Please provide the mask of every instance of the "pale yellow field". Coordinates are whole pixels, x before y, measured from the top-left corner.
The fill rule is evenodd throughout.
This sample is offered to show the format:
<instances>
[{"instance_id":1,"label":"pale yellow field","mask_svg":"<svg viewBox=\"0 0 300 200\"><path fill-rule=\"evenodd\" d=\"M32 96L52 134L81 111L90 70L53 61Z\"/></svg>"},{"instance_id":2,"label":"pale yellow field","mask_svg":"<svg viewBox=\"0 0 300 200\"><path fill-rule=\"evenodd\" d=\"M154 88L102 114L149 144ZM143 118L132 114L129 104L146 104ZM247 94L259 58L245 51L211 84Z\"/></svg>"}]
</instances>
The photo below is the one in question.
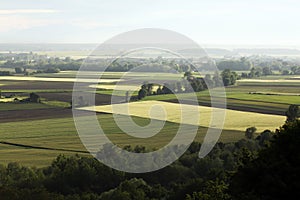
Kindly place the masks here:
<instances>
[{"instance_id":1,"label":"pale yellow field","mask_svg":"<svg viewBox=\"0 0 300 200\"><path fill-rule=\"evenodd\" d=\"M88 87L99 89L115 90L131 91L135 91L139 90L140 86L128 85L91 85Z\"/></svg>"},{"instance_id":2,"label":"pale yellow field","mask_svg":"<svg viewBox=\"0 0 300 200\"><path fill-rule=\"evenodd\" d=\"M40 81L57 82L73 82L77 81L79 82L96 83L100 82L104 83L108 83L120 81L121 80L111 79L100 79L102 80L94 79L80 79L76 80L75 78L59 78L41 77L29 77L21 76L23 77L17 76L0 76L0 80L5 80L22 81Z\"/></svg>"},{"instance_id":3,"label":"pale yellow field","mask_svg":"<svg viewBox=\"0 0 300 200\"><path fill-rule=\"evenodd\" d=\"M216 125L210 125L211 121L212 112L212 108L203 106L183 105L173 103L157 101L145 101L141 102L135 102L127 104L114 104L114 106L110 105L91 107L79 108L86 110L96 110L97 112L116 113L114 114L128 115L167 121L178 123L197 125L205 127L219 128L219 125L222 121L222 114L226 113L224 129L231 130L238 130L243 131L247 128L252 126L256 127L258 132L261 132L267 129L274 130L280 127L284 122L286 118L282 116L263 114L256 113L214 108L214 112L216 113L216 117L219 118L212 122L212 123ZM185 117L182 117L181 110L187 111ZM200 118L197 117L197 111L199 115L200 113ZM128 112L125 110L128 106Z\"/></svg>"},{"instance_id":4,"label":"pale yellow field","mask_svg":"<svg viewBox=\"0 0 300 200\"><path fill-rule=\"evenodd\" d=\"M96 85L94 84L89 86L92 88L101 89L111 90L124 91L136 91L140 90L141 86L139 85L127 85L117 84L111 85L107 84L101 85L102 84ZM156 91L158 88L158 86L153 86L153 89L151 90Z\"/></svg>"},{"instance_id":5,"label":"pale yellow field","mask_svg":"<svg viewBox=\"0 0 300 200\"><path fill-rule=\"evenodd\" d=\"M11 98L0 98L0 102L4 103L13 102L14 102L14 99L17 98L19 100L21 100L29 97L13 97Z\"/></svg>"},{"instance_id":6,"label":"pale yellow field","mask_svg":"<svg viewBox=\"0 0 300 200\"><path fill-rule=\"evenodd\" d=\"M0 102L5 102L3 103L12 102L14 101L14 98L0 98Z\"/></svg>"}]
</instances>

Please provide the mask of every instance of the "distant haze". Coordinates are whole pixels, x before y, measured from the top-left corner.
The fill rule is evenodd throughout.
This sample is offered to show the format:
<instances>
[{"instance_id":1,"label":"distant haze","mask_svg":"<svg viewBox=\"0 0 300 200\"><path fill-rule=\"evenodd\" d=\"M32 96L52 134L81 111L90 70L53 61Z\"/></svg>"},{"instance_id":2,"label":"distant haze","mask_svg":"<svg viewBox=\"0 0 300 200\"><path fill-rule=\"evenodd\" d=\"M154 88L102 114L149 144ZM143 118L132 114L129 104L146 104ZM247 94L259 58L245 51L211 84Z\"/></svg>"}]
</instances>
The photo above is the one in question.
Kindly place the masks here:
<instances>
[{"instance_id":1,"label":"distant haze","mask_svg":"<svg viewBox=\"0 0 300 200\"><path fill-rule=\"evenodd\" d=\"M157 28L171 30L183 34L202 45L206 44L226 46L232 48L245 48L249 45L267 48L300 48L300 29L299 25L300 14L299 10L300 6L300 0L254 0L250 1L232 0L192 0L188 1L176 0L153 1L149 0L130 0L126 1L114 0L107 1L95 0L54 0L50 1L24 0L0 1L0 43L99 43L107 40L114 36L127 31L144 28Z\"/></svg>"},{"instance_id":2,"label":"distant haze","mask_svg":"<svg viewBox=\"0 0 300 200\"><path fill-rule=\"evenodd\" d=\"M209 55L223 56L230 55L260 55L289 56L300 56L300 50L295 48L274 47L240 46L208 45L204 45L203 47L208 54ZM65 51L81 51L92 52L99 44L92 43L88 44L85 43L81 44L60 44L50 43L38 44L34 43L30 44L20 44L14 43L16 44L0 44L0 52L10 52L8 51L17 52L28 52L33 51L31 52ZM193 49L183 49L179 53L183 53L187 52L192 53Z\"/></svg>"}]
</instances>

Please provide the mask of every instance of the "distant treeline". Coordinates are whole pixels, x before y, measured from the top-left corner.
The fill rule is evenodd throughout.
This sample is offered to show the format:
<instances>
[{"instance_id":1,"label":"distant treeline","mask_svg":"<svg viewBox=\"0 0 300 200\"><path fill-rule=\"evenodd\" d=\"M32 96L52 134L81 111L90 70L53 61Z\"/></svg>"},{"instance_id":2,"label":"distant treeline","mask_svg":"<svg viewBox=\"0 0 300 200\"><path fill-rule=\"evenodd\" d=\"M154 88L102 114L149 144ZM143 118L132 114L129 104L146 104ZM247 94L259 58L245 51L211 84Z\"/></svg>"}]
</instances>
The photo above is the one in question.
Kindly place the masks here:
<instances>
[{"instance_id":1,"label":"distant treeline","mask_svg":"<svg viewBox=\"0 0 300 200\"><path fill-rule=\"evenodd\" d=\"M208 59L207 63L195 58L184 59L178 58L164 58L160 56L156 58L119 58L112 61L110 58L97 58L92 56L87 59L73 59L69 57L53 57L45 55L41 55L30 52L30 53L5 53L0 54L0 67L9 68L18 68L39 70L39 72L44 72L74 70L78 70L82 64L85 66L85 70L96 71L103 71L103 70L115 72L126 72L131 70L143 72L185 72L198 70L207 71L217 70L216 69L214 61ZM222 71L226 69L229 69L233 71L249 71L254 68L262 75L269 75L273 71L280 71L283 75L296 74L300 74L300 66L298 60L285 60L277 58L250 56L249 57L233 58L235 57L223 58L215 58L217 68ZM198 69L191 63L196 63Z\"/></svg>"},{"instance_id":2,"label":"distant treeline","mask_svg":"<svg viewBox=\"0 0 300 200\"><path fill-rule=\"evenodd\" d=\"M249 70L252 66L252 63L244 58L244 57L239 60L231 60L219 61L217 64L217 66L219 70L223 70L228 69L238 71L245 71Z\"/></svg>"},{"instance_id":3,"label":"distant treeline","mask_svg":"<svg viewBox=\"0 0 300 200\"><path fill-rule=\"evenodd\" d=\"M282 73L281 74L285 75L289 75L300 74L300 68L299 61L295 60L290 60L288 61L277 58L273 58L267 57L267 58L252 56L248 57L243 57L239 59L230 58L224 59L218 59L217 62L217 66L219 70L230 69L230 70L241 71L249 71L255 69L255 71L256 75L252 74L247 77L255 77L266 75L271 75L273 70L274 71L278 71Z\"/></svg>"}]
</instances>

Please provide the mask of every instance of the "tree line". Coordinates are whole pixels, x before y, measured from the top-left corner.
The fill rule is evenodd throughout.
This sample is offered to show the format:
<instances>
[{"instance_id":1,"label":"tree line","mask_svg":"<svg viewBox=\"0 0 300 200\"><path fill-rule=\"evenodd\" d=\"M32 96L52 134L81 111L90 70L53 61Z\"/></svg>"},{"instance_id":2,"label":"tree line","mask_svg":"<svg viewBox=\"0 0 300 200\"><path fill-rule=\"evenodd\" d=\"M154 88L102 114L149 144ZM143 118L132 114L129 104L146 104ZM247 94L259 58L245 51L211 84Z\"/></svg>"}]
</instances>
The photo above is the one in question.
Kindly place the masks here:
<instances>
[{"instance_id":1,"label":"tree line","mask_svg":"<svg viewBox=\"0 0 300 200\"><path fill-rule=\"evenodd\" d=\"M279 71L282 75L298 75L300 74L300 70L299 61L290 59L289 60L278 58L263 56L259 56L251 55L253 56L237 58L217 59L216 60L217 66L219 70L230 69L230 70L239 71L250 71L250 73L243 73L242 77L249 78L257 77L262 76L272 75L274 70L275 71Z\"/></svg>"},{"instance_id":2,"label":"tree line","mask_svg":"<svg viewBox=\"0 0 300 200\"><path fill-rule=\"evenodd\" d=\"M210 74L205 75L205 77L197 77L193 75L190 71L184 73L182 80L171 83L165 83L163 86L159 85L156 91L153 91L154 85L153 83L149 83L145 82L141 87L141 88L138 92L138 99L141 99L147 96L154 95L169 94L189 92L198 92L206 90L210 88L234 85L239 78L237 73L228 69L224 69L220 74L217 70L212 77Z\"/></svg>"}]
</instances>

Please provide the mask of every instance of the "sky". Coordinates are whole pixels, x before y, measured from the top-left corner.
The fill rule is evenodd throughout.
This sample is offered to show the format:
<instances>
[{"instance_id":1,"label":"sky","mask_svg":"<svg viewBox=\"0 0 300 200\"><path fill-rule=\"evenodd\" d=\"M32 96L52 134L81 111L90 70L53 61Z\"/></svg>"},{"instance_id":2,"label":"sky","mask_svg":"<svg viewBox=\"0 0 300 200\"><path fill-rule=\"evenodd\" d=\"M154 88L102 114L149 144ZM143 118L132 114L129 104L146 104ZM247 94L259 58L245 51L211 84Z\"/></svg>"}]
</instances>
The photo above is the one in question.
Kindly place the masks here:
<instances>
[{"instance_id":1,"label":"sky","mask_svg":"<svg viewBox=\"0 0 300 200\"><path fill-rule=\"evenodd\" d=\"M100 43L120 33L141 28L157 28L173 30L184 35L203 45L218 46L227 45L240 46L245 45L294 47L300 49L300 27L299 23L300 15L300 0L294 0L181 0L105 0L25 0L2 0L0 4L0 43Z\"/></svg>"}]
</instances>

